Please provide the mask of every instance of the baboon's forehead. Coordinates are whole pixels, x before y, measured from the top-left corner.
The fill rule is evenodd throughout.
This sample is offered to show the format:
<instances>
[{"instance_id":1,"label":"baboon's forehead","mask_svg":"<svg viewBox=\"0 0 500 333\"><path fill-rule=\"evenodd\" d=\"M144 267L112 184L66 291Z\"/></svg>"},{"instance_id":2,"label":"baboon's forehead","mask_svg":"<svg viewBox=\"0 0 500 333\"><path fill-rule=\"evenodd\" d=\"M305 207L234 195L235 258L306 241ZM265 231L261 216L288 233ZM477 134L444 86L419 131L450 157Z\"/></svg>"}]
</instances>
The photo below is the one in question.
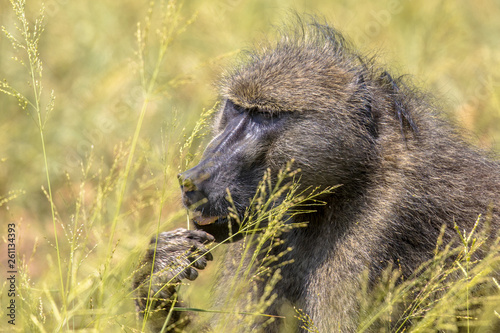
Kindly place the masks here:
<instances>
[{"instance_id":1,"label":"baboon's forehead","mask_svg":"<svg viewBox=\"0 0 500 333\"><path fill-rule=\"evenodd\" d=\"M317 110L319 105L327 105L334 101L346 101L353 91L354 73L348 70L346 60L330 52L326 46L322 48L315 45L302 44L304 45L281 45L277 48L264 50L259 53L252 54L249 61L237 69L230 75L225 78L222 88L222 96L232 100L237 104L246 107L257 107L274 111Z\"/></svg>"}]
</instances>

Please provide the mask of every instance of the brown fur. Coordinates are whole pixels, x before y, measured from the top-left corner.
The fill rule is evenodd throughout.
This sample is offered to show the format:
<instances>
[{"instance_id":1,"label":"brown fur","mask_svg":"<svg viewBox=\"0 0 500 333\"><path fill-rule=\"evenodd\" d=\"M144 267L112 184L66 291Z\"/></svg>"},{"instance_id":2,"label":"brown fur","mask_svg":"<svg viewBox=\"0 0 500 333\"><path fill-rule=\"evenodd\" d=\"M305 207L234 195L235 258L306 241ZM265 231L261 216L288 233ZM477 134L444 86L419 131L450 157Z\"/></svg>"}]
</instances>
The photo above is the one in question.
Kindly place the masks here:
<instances>
[{"instance_id":1,"label":"brown fur","mask_svg":"<svg viewBox=\"0 0 500 333\"><path fill-rule=\"evenodd\" d=\"M283 308L292 305L307 313L321 332L355 332L357 327L358 307L357 291L361 288L361 277L364 271L369 270L369 279L374 283L388 265L399 266L403 275L408 276L421 264L432 257L441 226L447 226L443 239L446 244L455 237L454 221L463 229L470 230L480 214L492 216L491 238L496 236L500 218L500 166L484 153L466 143L448 124L440 119L437 108L427 97L401 78L394 78L373 60L361 56L335 29L312 22L285 33L274 46L272 42L249 54L245 60L221 80L221 94L225 105L216 118L214 139L209 145L200 164L180 176L185 203L189 205L203 198L207 202L196 210L204 216L223 216L227 214L226 189L230 190L241 214L254 192L256 184L267 167L275 174L290 160L301 170L300 184L305 187L342 185L324 199L326 204L313 213L295 217L295 222L308 222L307 227L294 229L283 235L284 246L274 249L277 253L288 247L294 249L281 259L295 262L281 268L282 277L273 290L279 296L267 311L279 315ZM227 221L197 227L216 236L227 227ZM223 272L234 273L233 258L240 249L240 243L230 245L229 258ZM279 323L263 330L270 332L279 331ZM222 291L227 279L221 279Z\"/></svg>"}]
</instances>

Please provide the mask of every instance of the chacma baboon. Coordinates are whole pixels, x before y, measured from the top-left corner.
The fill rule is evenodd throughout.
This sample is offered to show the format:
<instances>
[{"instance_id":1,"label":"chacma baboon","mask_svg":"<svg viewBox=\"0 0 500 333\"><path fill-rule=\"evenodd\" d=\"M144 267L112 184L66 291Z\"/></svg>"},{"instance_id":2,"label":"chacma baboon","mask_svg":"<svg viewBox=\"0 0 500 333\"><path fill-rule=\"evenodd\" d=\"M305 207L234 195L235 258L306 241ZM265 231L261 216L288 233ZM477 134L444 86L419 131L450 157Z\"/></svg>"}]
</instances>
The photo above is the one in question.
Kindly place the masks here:
<instances>
[{"instance_id":1,"label":"chacma baboon","mask_svg":"<svg viewBox=\"0 0 500 333\"><path fill-rule=\"evenodd\" d=\"M145 260L147 269L136 278L135 287L139 290L137 303L141 311L145 309L149 275L154 254L153 292L164 301L155 305L160 314L160 327L171 307L180 302L174 285L184 279L193 280L212 258L205 245L213 241L219 242L240 228L234 214L243 216L266 169L273 178L290 160L299 172L295 178L303 189L341 185L320 197L323 204L306 213L289 216L287 223L307 223L302 227L294 228L280 235L281 242L270 250L282 254L273 264L280 265L281 278L274 285L266 313L276 315L295 307L308 316L319 332L356 332L359 306L356 294L360 288L363 273L371 283L377 281L383 270L391 265L398 268L402 276L410 276L421 263L432 258L439 237L447 244L456 236L454 222L463 230L471 230L478 217L483 221L490 217L490 235L496 235L500 217L500 165L484 153L466 143L451 126L439 118L437 106L409 82L392 75L375 61L360 55L334 28L311 21L284 32L278 40L247 53L244 60L221 79L221 107L215 118L214 137L207 147L199 164L179 175L184 203L191 211L191 219L197 230L180 229L159 234L156 252L151 248ZM236 271L234 256L241 256L242 240L231 242L223 272L231 277ZM168 324L181 328L191 323L188 312L172 311ZM280 318L270 325L252 328L269 332L283 331ZM257 300L269 281L263 278L260 286L249 290ZM219 292L224 292L228 278L221 278ZM286 331L307 331L304 327L287 327ZM243 325L238 331L251 330ZM233 207L233 218L227 217Z\"/></svg>"}]
</instances>

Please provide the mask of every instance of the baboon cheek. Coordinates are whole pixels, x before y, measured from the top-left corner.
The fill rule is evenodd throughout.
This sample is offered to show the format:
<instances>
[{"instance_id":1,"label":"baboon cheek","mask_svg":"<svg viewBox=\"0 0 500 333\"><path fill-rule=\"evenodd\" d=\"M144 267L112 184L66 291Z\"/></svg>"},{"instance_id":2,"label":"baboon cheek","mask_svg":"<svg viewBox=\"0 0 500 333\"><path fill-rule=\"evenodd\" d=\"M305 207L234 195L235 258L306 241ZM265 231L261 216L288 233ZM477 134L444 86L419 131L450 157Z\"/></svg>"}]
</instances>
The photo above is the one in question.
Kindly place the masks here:
<instances>
[{"instance_id":1,"label":"baboon cheek","mask_svg":"<svg viewBox=\"0 0 500 333\"><path fill-rule=\"evenodd\" d=\"M336 185L342 182L342 178L346 177L346 172L342 170L346 167L342 165L342 158L336 155L340 153L335 147L334 140L326 133L322 136L310 135L306 137L303 133L291 132L289 136L280 138L269 151L267 158L271 166L271 170L278 170L283 168L289 161L293 161L292 169L300 169L300 183L305 186L329 186Z\"/></svg>"}]
</instances>

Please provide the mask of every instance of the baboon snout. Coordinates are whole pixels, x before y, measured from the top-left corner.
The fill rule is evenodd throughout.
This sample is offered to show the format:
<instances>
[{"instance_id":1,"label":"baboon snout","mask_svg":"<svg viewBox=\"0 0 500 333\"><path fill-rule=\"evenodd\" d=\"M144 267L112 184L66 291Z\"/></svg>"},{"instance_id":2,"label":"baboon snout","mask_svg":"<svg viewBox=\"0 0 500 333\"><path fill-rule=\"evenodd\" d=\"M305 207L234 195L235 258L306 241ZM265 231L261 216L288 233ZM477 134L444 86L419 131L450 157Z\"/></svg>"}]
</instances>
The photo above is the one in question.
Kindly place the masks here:
<instances>
[{"instance_id":1,"label":"baboon snout","mask_svg":"<svg viewBox=\"0 0 500 333\"><path fill-rule=\"evenodd\" d=\"M203 177L195 170L199 167L195 167L182 173L178 174L178 179L181 187L183 203L189 210L190 219L199 225L207 225L216 222L219 218L219 216L210 216L209 212L208 194L201 188L203 182L208 177Z\"/></svg>"}]
</instances>

